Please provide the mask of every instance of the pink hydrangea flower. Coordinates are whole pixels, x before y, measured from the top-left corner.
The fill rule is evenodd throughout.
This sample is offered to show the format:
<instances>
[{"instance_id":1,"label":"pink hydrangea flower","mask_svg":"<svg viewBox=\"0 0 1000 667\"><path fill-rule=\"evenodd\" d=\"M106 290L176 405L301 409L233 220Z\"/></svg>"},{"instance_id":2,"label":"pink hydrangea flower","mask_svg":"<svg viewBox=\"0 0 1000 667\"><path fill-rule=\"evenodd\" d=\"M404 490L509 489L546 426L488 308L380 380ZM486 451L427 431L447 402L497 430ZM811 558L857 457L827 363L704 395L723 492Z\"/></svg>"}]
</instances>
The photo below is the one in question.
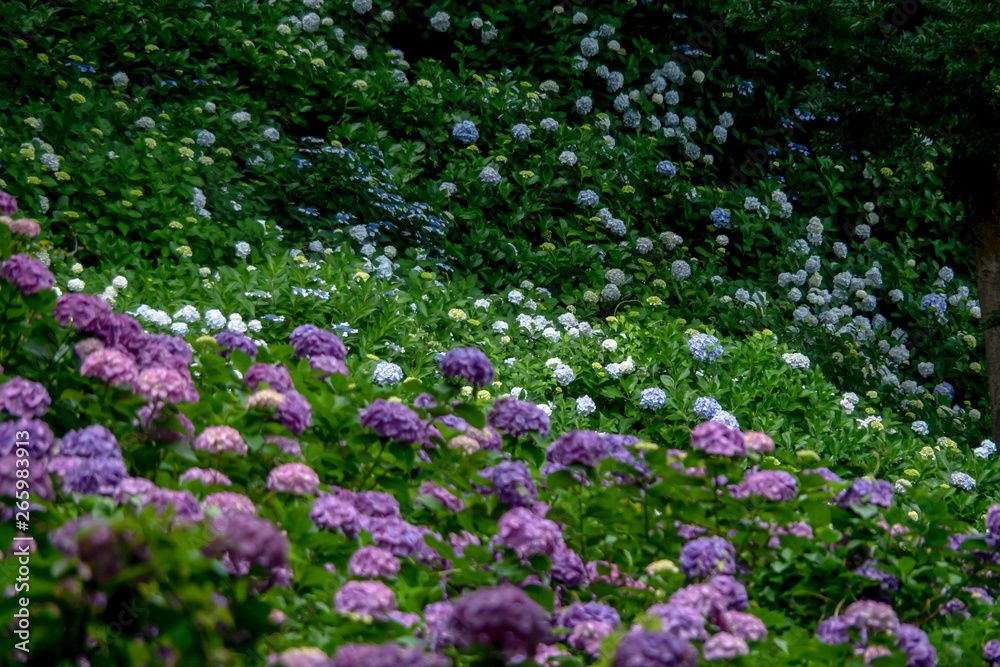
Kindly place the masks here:
<instances>
[{"instance_id":1,"label":"pink hydrangea flower","mask_svg":"<svg viewBox=\"0 0 1000 667\"><path fill-rule=\"evenodd\" d=\"M297 462L291 462L279 466L273 469L268 476L267 485L268 490L283 492L299 495L316 495L320 481L316 472L306 464Z\"/></svg>"},{"instance_id":2,"label":"pink hydrangea flower","mask_svg":"<svg viewBox=\"0 0 1000 667\"><path fill-rule=\"evenodd\" d=\"M225 452L242 455L246 455L248 451L248 446L237 429L227 426L213 426L207 428L195 438L192 448L197 451L202 451L212 454L216 454Z\"/></svg>"}]
</instances>

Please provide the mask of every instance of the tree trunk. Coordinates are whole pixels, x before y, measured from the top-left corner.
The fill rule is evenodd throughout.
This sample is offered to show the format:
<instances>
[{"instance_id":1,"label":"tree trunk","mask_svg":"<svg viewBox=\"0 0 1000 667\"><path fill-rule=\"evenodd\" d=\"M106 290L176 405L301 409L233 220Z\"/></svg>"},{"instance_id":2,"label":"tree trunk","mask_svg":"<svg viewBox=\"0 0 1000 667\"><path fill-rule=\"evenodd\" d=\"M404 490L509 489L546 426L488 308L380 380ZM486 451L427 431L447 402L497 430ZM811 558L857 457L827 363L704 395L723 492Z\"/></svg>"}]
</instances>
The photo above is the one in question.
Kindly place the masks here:
<instances>
[{"instance_id":1,"label":"tree trunk","mask_svg":"<svg viewBox=\"0 0 1000 667\"><path fill-rule=\"evenodd\" d=\"M991 163L988 167L991 174L990 185L966 200L966 213L975 241L975 259L977 288L983 322L992 317L994 325L984 331L984 343L990 395L990 417L992 440L1000 444L1000 324L999 313L995 313L1000 307L1000 175Z\"/></svg>"}]
</instances>

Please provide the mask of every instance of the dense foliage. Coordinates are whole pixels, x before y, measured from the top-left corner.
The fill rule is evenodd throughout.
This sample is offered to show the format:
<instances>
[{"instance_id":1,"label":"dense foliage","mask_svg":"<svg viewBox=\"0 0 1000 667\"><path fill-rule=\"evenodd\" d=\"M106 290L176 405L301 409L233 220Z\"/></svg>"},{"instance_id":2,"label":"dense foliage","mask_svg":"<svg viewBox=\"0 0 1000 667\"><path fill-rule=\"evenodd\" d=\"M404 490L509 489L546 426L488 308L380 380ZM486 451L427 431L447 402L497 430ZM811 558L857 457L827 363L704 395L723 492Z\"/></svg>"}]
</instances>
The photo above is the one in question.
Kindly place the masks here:
<instances>
[{"instance_id":1,"label":"dense foliage","mask_svg":"<svg viewBox=\"0 0 1000 667\"><path fill-rule=\"evenodd\" d=\"M780 53L754 53L753 33L726 33L723 20L659 2L565 5L333 2L17 0L0 5L6 85L0 103L0 488L4 498L0 545L7 594L0 603L8 660L48 665L547 665L668 666L717 660L736 665L968 665L1000 662L994 606L1000 534L996 445L990 440L978 302L967 248L923 233L920 218L944 229L962 216L936 172L953 157L949 142L928 138L919 165L808 147L808 137L838 126L800 106Z\"/></svg>"}]
</instances>

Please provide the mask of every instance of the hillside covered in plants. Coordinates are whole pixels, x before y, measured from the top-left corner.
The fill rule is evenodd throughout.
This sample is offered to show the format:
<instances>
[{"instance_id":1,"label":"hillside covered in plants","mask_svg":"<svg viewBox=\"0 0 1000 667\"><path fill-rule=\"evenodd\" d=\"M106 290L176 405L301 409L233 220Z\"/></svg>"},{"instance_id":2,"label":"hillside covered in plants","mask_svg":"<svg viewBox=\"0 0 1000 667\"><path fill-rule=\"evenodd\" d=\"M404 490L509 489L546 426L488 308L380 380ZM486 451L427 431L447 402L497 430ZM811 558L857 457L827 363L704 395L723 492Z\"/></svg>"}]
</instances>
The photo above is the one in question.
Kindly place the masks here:
<instances>
[{"instance_id":1,"label":"hillside covered in plants","mask_svg":"<svg viewBox=\"0 0 1000 667\"><path fill-rule=\"evenodd\" d=\"M834 665L999 667L1000 484L983 339L990 316L976 299L981 252L963 232L969 200L948 174L964 139L946 124L899 120L914 140L871 149L851 129L872 101L838 101L873 74L834 67L713 10L719 2L612 1L471 4L396 0L9 0L0 8L0 383L0 630L3 664L338 667L638 667Z\"/></svg>"}]
</instances>

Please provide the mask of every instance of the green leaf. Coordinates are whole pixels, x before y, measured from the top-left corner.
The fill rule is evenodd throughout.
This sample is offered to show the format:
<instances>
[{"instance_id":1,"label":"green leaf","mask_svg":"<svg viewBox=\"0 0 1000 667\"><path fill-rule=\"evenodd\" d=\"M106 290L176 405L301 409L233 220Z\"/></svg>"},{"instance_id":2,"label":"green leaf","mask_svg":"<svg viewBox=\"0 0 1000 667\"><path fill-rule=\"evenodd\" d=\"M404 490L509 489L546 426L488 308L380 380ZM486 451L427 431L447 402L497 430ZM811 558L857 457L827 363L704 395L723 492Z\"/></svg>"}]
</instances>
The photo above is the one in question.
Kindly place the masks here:
<instances>
[{"instance_id":1,"label":"green leaf","mask_svg":"<svg viewBox=\"0 0 1000 667\"><path fill-rule=\"evenodd\" d=\"M471 405L463 403L453 407L454 413L463 419L473 427L481 429L487 425L486 417L481 410Z\"/></svg>"}]
</instances>

